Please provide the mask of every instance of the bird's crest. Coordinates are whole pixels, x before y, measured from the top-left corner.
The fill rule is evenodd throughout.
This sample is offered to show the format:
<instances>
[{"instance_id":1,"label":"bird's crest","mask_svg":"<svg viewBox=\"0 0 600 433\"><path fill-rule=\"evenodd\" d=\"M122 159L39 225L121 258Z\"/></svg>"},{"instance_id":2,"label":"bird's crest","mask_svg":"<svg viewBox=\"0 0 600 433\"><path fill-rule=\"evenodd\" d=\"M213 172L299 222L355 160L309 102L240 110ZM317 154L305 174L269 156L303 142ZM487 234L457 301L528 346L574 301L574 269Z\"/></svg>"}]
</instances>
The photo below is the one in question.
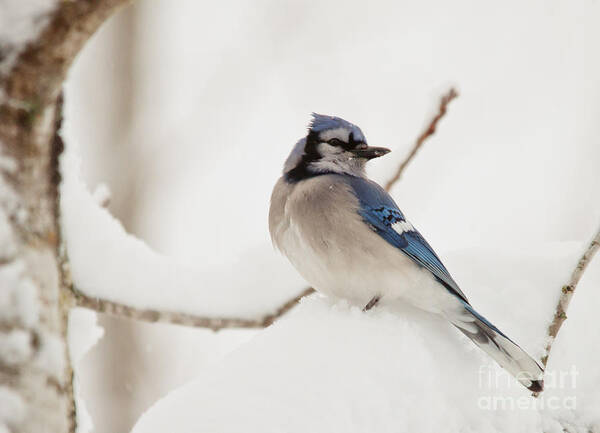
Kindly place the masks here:
<instances>
[{"instance_id":1,"label":"bird's crest","mask_svg":"<svg viewBox=\"0 0 600 433\"><path fill-rule=\"evenodd\" d=\"M340 129L338 128L345 129L352 133L355 141L366 142L364 135L359 127L341 118L333 116L319 114L313 112L311 121L308 128L310 132L318 133L329 130Z\"/></svg>"}]
</instances>

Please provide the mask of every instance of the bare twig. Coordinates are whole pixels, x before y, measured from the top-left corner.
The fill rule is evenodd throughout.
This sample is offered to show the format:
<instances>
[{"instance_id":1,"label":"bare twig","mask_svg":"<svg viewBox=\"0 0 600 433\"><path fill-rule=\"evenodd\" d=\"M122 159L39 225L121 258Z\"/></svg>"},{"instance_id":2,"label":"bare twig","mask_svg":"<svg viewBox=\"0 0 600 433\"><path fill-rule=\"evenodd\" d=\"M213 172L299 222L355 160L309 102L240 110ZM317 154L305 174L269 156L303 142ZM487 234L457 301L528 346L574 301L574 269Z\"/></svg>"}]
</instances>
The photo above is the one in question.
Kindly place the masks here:
<instances>
[{"instance_id":1,"label":"bare twig","mask_svg":"<svg viewBox=\"0 0 600 433\"><path fill-rule=\"evenodd\" d=\"M389 192L395 183L399 180L405 169L413 159L426 140L435 133L437 125L440 120L446 113L448 104L459 95L453 87L447 93L443 95L440 101L438 112L431 120L426 128L417 139L410 152L400 165L394 175L385 185L385 190Z\"/></svg>"},{"instance_id":2,"label":"bare twig","mask_svg":"<svg viewBox=\"0 0 600 433\"><path fill-rule=\"evenodd\" d=\"M285 314L293 308L302 298L316 292L311 286L305 289L295 297L289 300L281 306L272 314L265 316L262 320L263 326L268 326L274 322L277 319Z\"/></svg>"},{"instance_id":3,"label":"bare twig","mask_svg":"<svg viewBox=\"0 0 600 433\"><path fill-rule=\"evenodd\" d=\"M562 287L558 303L556 307L554 317L548 328L547 334L550 338L545 349L545 354L542 358L542 362L545 368L553 343L562 325L567 318L566 312L575 290L588 265L596 253L600 248L600 228L574 269L569 280L568 284Z\"/></svg>"},{"instance_id":4,"label":"bare twig","mask_svg":"<svg viewBox=\"0 0 600 433\"><path fill-rule=\"evenodd\" d=\"M185 326L209 328L215 331L227 328L263 328L269 326L277 319L289 311L298 303L300 299L314 292L313 288L308 288L286 302L272 313L255 319L204 317L186 313L141 309L110 301L87 296L77 289L72 289L75 304L99 312L147 322L176 324Z\"/></svg>"}]
</instances>

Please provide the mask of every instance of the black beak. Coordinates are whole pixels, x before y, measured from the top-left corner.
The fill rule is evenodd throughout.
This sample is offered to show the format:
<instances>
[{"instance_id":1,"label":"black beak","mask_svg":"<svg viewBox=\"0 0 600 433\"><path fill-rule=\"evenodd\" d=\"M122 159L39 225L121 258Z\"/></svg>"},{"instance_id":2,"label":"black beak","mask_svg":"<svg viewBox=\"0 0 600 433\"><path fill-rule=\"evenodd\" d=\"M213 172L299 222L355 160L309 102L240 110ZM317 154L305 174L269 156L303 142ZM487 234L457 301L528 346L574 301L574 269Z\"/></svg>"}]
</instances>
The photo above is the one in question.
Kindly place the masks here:
<instances>
[{"instance_id":1,"label":"black beak","mask_svg":"<svg viewBox=\"0 0 600 433\"><path fill-rule=\"evenodd\" d=\"M385 155L391 151L389 148L368 146L364 148L358 148L351 151L358 157L363 158L368 160L376 158Z\"/></svg>"}]
</instances>

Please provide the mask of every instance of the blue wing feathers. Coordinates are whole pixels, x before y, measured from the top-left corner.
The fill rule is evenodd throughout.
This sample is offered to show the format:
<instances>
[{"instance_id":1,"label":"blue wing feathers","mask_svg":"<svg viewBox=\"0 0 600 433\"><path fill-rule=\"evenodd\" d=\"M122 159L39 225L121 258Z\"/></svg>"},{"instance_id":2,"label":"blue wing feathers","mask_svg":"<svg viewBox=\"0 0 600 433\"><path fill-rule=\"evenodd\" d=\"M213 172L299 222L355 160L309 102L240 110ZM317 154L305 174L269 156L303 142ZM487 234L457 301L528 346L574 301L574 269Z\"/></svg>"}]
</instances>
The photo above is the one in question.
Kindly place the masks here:
<instances>
[{"instance_id":1,"label":"blue wing feathers","mask_svg":"<svg viewBox=\"0 0 600 433\"><path fill-rule=\"evenodd\" d=\"M375 208L386 207L394 210L399 213L402 218L405 218L394 201L388 193L376 183L366 179L352 176L348 176L347 179L348 182L355 192L356 195L362 203L371 208Z\"/></svg>"},{"instance_id":2,"label":"blue wing feathers","mask_svg":"<svg viewBox=\"0 0 600 433\"><path fill-rule=\"evenodd\" d=\"M389 194L376 183L363 178L353 177L348 177L347 181L358 199L360 204L359 214L370 227L385 240L411 258L416 264L429 270L437 280L451 292L468 304L467 299L431 247L416 229L399 233L392 227L396 223L406 221L405 217Z\"/></svg>"},{"instance_id":3,"label":"blue wing feathers","mask_svg":"<svg viewBox=\"0 0 600 433\"><path fill-rule=\"evenodd\" d=\"M393 224L400 221L404 221L404 218L399 216L393 209L385 208L364 208L360 210L360 214L363 218L371 227L375 231L387 241L398 248L403 248L408 246L406 239L394 230L392 228Z\"/></svg>"}]
</instances>

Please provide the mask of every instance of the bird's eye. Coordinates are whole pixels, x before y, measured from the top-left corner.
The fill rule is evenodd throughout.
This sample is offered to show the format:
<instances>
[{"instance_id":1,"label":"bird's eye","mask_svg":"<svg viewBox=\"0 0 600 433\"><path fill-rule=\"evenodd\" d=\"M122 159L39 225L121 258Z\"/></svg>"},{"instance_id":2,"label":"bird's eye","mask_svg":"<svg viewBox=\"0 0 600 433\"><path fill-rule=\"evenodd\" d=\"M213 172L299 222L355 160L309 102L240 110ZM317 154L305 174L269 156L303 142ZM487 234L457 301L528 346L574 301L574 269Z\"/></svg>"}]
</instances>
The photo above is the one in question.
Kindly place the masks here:
<instances>
[{"instance_id":1,"label":"bird's eye","mask_svg":"<svg viewBox=\"0 0 600 433\"><path fill-rule=\"evenodd\" d=\"M333 146L342 146L344 143L340 140L336 138L333 138L329 140L328 139L327 143Z\"/></svg>"}]
</instances>

